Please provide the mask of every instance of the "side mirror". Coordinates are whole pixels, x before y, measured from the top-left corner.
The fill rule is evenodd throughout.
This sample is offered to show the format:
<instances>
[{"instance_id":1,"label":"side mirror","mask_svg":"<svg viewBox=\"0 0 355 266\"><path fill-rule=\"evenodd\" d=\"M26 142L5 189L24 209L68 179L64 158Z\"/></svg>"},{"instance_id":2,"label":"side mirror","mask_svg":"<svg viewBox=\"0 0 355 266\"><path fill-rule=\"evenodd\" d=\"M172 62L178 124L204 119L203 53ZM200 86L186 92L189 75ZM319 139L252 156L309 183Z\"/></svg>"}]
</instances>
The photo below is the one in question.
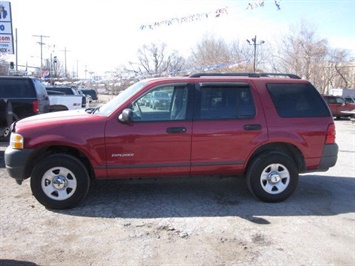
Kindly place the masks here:
<instances>
[{"instance_id":1,"label":"side mirror","mask_svg":"<svg viewBox=\"0 0 355 266\"><path fill-rule=\"evenodd\" d=\"M128 109L124 109L120 115L119 114L118 120L123 123L127 123L127 124L132 122L133 120L133 113L131 109L127 108Z\"/></svg>"}]
</instances>

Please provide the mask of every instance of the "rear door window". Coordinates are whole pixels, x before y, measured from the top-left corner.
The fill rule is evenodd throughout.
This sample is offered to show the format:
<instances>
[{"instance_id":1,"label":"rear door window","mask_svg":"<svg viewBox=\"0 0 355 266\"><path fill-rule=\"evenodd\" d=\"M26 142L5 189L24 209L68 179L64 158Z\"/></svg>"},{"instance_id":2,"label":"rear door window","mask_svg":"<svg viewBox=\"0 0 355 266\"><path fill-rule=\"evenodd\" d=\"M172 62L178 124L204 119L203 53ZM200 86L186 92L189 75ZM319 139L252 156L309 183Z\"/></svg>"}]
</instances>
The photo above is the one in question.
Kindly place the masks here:
<instances>
[{"instance_id":1,"label":"rear door window","mask_svg":"<svg viewBox=\"0 0 355 266\"><path fill-rule=\"evenodd\" d=\"M199 95L196 99L194 115L195 119L207 120L222 119L250 119L254 117L256 111L250 87L246 84L241 85L237 84L222 84L201 84L199 90Z\"/></svg>"},{"instance_id":2,"label":"rear door window","mask_svg":"<svg viewBox=\"0 0 355 266\"><path fill-rule=\"evenodd\" d=\"M316 89L310 84L268 84L267 87L268 91L270 94L273 102L280 117L288 118L295 117L325 117L330 116L329 110L325 102L322 97Z\"/></svg>"}]
</instances>

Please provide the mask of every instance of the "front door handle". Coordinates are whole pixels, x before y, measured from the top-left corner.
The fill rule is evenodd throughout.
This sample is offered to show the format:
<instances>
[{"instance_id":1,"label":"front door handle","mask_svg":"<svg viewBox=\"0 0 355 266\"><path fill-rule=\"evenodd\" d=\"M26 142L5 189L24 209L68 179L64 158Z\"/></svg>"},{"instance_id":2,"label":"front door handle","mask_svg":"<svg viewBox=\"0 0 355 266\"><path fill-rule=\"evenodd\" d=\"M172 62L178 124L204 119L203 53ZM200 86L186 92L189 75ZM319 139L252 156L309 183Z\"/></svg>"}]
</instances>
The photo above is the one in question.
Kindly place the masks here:
<instances>
[{"instance_id":1,"label":"front door handle","mask_svg":"<svg viewBox=\"0 0 355 266\"><path fill-rule=\"evenodd\" d=\"M170 127L166 129L166 132L170 134L173 133L184 133L186 132L186 128L184 127Z\"/></svg>"}]
</instances>

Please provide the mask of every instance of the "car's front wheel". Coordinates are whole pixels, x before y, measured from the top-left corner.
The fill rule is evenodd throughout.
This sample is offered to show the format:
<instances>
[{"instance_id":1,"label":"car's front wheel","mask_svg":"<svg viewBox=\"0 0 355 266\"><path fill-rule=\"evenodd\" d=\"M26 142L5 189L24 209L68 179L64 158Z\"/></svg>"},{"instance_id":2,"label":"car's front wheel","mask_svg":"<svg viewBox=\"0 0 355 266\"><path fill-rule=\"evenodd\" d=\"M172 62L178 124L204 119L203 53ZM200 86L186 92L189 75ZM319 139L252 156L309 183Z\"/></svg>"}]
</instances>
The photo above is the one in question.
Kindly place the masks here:
<instances>
[{"instance_id":1,"label":"car's front wheel","mask_svg":"<svg viewBox=\"0 0 355 266\"><path fill-rule=\"evenodd\" d=\"M271 152L260 155L253 160L248 168L246 176L247 186L251 193L259 199L266 202L280 202L292 195L298 184L298 171L295 163L288 155L277 152Z\"/></svg>"},{"instance_id":2,"label":"car's front wheel","mask_svg":"<svg viewBox=\"0 0 355 266\"><path fill-rule=\"evenodd\" d=\"M72 156L64 154L54 154L44 159L37 164L32 173L31 178L31 189L34 196L44 206L51 209L64 209L73 207L79 203L87 194L90 184L88 172L82 162Z\"/></svg>"}]
</instances>

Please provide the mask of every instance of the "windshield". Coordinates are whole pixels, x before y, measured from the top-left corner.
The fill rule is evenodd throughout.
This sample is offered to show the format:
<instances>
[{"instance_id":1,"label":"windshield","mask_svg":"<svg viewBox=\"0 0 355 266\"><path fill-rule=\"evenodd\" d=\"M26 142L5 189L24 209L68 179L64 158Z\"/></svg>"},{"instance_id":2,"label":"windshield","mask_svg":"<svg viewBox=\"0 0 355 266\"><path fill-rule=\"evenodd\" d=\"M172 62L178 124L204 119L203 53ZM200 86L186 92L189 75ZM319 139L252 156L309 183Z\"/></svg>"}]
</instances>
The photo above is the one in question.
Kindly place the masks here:
<instances>
[{"instance_id":1,"label":"windshield","mask_svg":"<svg viewBox=\"0 0 355 266\"><path fill-rule=\"evenodd\" d=\"M141 81L132 85L123 91L114 98L105 104L94 112L98 114L107 116L114 112L118 107L137 92L143 88L146 84L146 82L145 81Z\"/></svg>"}]
</instances>

